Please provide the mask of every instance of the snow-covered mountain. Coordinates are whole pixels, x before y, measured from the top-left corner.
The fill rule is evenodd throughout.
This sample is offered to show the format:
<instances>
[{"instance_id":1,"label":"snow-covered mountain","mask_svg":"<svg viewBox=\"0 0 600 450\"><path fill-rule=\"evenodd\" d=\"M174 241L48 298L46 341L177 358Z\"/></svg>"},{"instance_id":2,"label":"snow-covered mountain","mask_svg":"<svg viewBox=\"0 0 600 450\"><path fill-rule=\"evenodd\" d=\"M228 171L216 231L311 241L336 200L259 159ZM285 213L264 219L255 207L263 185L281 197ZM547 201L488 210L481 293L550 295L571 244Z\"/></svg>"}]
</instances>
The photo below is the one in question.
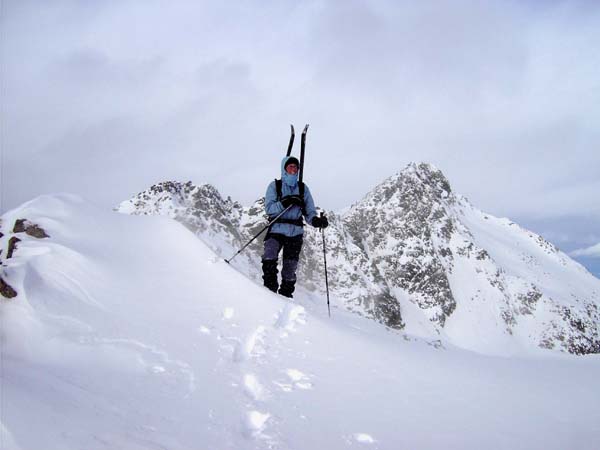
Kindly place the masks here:
<instances>
[{"instance_id":1,"label":"snow-covered mountain","mask_svg":"<svg viewBox=\"0 0 600 450\"><path fill-rule=\"evenodd\" d=\"M301 450L306 449L484 449L594 450L600 440L600 409L599 396L600 355L574 356L548 350L512 358L483 355L386 327L346 310L343 298L333 296L331 320L321 296L302 287L292 302L261 287L227 264L178 222L162 217L136 217L103 210L73 195L41 196L3 215L0 231L0 277L17 295L0 299L1 388L0 441L1 450L198 449L248 450L253 449ZM462 306L454 290L456 305L441 329L448 327ZM364 245L374 252L383 244L371 235ZM228 228L211 221L204 233L208 237L212 226ZM436 310L434 326L441 320Z\"/></svg>"},{"instance_id":2,"label":"snow-covered mountain","mask_svg":"<svg viewBox=\"0 0 600 450\"><path fill-rule=\"evenodd\" d=\"M333 295L341 299L347 309L375 319L389 327L486 353L513 353L525 348L539 347L581 354L600 352L600 282L583 267L540 236L506 219L496 218L477 209L465 198L453 191L442 172L428 164L411 164L406 168L378 185L362 199L339 213L329 212L331 226L326 230L330 287ZM220 255L229 257L265 225L265 218L262 198L248 208L223 196L211 185L195 186L191 183L166 182L154 186L119 205L119 212L138 215L166 215L184 224ZM308 226L299 271L299 283L308 291L324 294L324 278L321 234ZM262 240L258 239L234 261L239 270L258 281Z\"/></svg>"}]
</instances>

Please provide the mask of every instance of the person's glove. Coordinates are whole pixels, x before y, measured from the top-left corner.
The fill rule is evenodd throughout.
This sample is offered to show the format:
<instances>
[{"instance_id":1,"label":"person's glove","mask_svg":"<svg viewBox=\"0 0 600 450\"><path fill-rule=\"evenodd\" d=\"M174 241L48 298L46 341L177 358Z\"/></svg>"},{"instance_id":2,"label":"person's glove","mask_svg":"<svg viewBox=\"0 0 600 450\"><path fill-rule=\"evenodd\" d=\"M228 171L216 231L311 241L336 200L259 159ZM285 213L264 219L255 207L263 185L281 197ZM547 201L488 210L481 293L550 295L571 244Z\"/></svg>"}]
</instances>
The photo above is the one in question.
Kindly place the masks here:
<instances>
[{"instance_id":1,"label":"person's glove","mask_svg":"<svg viewBox=\"0 0 600 450\"><path fill-rule=\"evenodd\" d=\"M316 228L325 228L328 226L328 222L327 217L323 216L322 217L316 216L312 219L312 226Z\"/></svg>"},{"instance_id":2,"label":"person's glove","mask_svg":"<svg viewBox=\"0 0 600 450\"><path fill-rule=\"evenodd\" d=\"M302 208L304 207L304 202L302 198L298 195L289 195L282 198L281 202L284 208L287 208L292 205L298 206Z\"/></svg>"}]
</instances>

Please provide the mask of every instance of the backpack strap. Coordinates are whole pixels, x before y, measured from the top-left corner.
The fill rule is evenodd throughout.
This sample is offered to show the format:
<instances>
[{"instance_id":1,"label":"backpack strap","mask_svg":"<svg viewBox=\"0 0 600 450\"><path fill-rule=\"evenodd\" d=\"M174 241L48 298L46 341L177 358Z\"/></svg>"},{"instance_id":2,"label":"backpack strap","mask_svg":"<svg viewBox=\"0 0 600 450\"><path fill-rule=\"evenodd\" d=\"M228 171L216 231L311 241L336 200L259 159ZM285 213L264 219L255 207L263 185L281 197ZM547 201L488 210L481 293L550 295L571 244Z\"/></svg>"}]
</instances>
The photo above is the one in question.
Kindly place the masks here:
<instances>
[{"instance_id":1,"label":"backpack strap","mask_svg":"<svg viewBox=\"0 0 600 450\"><path fill-rule=\"evenodd\" d=\"M275 179L275 184L277 196L277 200L280 201L282 197L282 179ZM294 220L281 219L277 221L280 223L291 223L299 226L303 226L302 218ZM298 184L299 188L299 194L304 201L305 184L299 180ZM305 208L302 208L302 214L306 216L306 212Z\"/></svg>"},{"instance_id":2,"label":"backpack strap","mask_svg":"<svg viewBox=\"0 0 600 450\"><path fill-rule=\"evenodd\" d=\"M304 222L302 218L294 219L290 219L280 218L277 222L277 223L281 223L290 224L302 227L304 227Z\"/></svg>"},{"instance_id":3,"label":"backpack strap","mask_svg":"<svg viewBox=\"0 0 600 450\"><path fill-rule=\"evenodd\" d=\"M280 179L275 179L275 183L277 195L277 200L279 201L282 197L282 180ZM305 186L304 183L299 181L298 183L299 189L299 194L302 199L304 199Z\"/></svg>"}]
</instances>

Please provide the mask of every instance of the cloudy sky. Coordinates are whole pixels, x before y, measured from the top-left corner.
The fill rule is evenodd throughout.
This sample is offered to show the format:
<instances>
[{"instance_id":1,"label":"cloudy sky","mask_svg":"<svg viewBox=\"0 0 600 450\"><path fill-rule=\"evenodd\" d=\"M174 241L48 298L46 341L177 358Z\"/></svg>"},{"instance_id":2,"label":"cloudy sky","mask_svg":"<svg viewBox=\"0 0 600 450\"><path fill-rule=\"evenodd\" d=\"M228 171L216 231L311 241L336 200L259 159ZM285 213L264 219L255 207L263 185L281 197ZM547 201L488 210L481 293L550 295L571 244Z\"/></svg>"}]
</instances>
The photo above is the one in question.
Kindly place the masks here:
<instances>
[{"instance_id":1,"label":"cloudy sky","mask_svg":"<svg viewBox=\"0 0 600 450\"><path fill-rule=\"evenodd\" d=\"M286 148L291 122L298 128L310 122L305 176L320 207L337 210L359 199L376 184L412 161L428 161L444 171L455 190L467 196L477 207L498 216L507 216L543 235L566 251L590 248L600 242L600 1L365 1L361 0L261 1L3 0L0 5L2 212L42 193L71 191L109 207L157 182L169 179L213 183L224 194L247 204L262 195L268 181L279 174L279 161ZM595 273L600 274L599 246L578 255Z\"/></svg>"}]
</instances>

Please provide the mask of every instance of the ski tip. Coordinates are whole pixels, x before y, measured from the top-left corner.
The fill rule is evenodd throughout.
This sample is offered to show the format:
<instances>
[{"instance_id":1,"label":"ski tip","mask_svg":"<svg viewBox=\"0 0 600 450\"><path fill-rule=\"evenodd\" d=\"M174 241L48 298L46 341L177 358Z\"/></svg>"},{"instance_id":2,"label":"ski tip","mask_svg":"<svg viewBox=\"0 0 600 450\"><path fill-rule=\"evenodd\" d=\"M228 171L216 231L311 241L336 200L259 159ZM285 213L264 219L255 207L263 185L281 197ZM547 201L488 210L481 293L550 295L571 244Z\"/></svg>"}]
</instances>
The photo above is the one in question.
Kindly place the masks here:
<instances>
[{"instance_id":1,"label":"ski tip","mask_svg":"<svg viewBox=\"0 0 600 450\"><path fill-rule=\"evenodd\" d=\"M287 150L286 156L290 156L294 141L295 136L295 132L294 128L292 124L290 124L291 130L290 138Z\"/></svg>"},{"instance_id":2,"label":"ski tip","mask_svg":"<svg viewBox=\"0 0 600 450\"><path fill-rule=\"evenodd\" d=\"M309 127L309 124L306 124L304 128L303 133L306 133Z\"/></svg>"}]
</instances>

